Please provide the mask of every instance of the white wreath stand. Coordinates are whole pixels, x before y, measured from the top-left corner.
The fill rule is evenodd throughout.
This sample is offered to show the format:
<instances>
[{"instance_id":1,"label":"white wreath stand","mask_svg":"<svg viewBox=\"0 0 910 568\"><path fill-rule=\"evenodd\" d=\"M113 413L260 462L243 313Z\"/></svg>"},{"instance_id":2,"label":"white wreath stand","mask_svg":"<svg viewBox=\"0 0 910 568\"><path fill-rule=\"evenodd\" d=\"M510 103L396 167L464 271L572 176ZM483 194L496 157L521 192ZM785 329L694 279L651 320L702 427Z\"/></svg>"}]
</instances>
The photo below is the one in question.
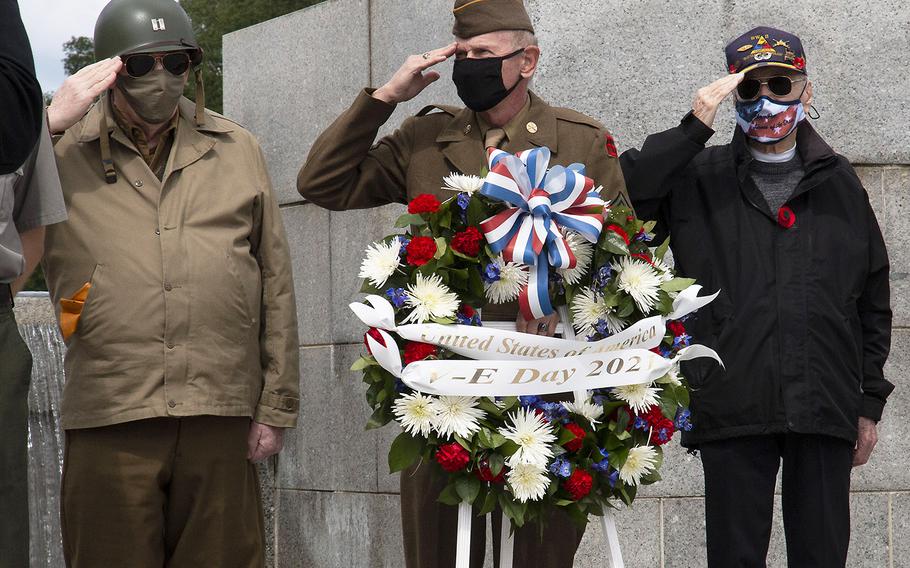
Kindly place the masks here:
<instances>
[{"instance_id":1,"label":"white wreath stand","mask_svg":"<svg viewBox=\"0 0 910 568\"><path fill-rule=\"evenodd\" d=\"M470 568L470 551L472 516L472 507L470 503L462 502L458 507L458 520L456 550L456 568ZM606 509L600 519L603 532L606 539L609 552L607 559L607 568L624 568L618 535L612 510ZM504 512L501 525L500 558L499 568L513 568L513 560L514 538L511 531L511 521ZM557 331L562 333L564 339L577 339L572 326L560 324ZM574 391L575 402L583 402L587 397L587 391ZM561 321L569 322L567 307L563 306L558 309Z\"/></svg>"}]
</instances>

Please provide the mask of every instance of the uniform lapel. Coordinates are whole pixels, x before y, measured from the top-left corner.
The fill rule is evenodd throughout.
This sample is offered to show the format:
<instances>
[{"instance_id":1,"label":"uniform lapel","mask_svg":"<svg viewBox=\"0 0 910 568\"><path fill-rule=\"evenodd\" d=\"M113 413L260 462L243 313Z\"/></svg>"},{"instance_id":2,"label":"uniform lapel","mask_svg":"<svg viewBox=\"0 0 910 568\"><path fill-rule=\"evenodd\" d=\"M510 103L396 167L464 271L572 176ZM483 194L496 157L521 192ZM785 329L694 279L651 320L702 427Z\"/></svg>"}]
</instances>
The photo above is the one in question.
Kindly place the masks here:
<instances>
[{"instance_id":1,"label":"uniform lapel","mask_svg":"<svg viewBox=\"0 0 910 568\"><path fill-rule=\"evenodd\" d=\"M558 152L557 135L557 122L555 113L552 107L531 91L530 96L530 104L526 113L521 114L507 124L505 128L509 140L503 148L512 153L517 153L535 147L548 147L554 155Z\"/></svg>"},{"instance_id":2,"label":"uniform lapel","mask_svg":"<svg viewBox=\"0 0 910 568\"><path fill-rule=\"evenodd\" d=\"M180 102L179 109L180 116L174 142L162 182L166 182L170 175L187 167L199 160L215 147L217 139L208 133L224 133L231 132L231 129L218 126L206 111L206 122L200 126L195 125L195 104L183 97Z\"/></svg>"},{"instance_id":3,"label":"uniform lapel","mask_svg":"<svg viewBox=\"0 0 910 568\"><path fill-rule=\"evenodd\" d=\"M473 112L465 108L456 114L439 134L436 139L446 160L460 173L468 175L479 175L484 165L484 153L479 124Z\"/></svg>"}]
</instances>

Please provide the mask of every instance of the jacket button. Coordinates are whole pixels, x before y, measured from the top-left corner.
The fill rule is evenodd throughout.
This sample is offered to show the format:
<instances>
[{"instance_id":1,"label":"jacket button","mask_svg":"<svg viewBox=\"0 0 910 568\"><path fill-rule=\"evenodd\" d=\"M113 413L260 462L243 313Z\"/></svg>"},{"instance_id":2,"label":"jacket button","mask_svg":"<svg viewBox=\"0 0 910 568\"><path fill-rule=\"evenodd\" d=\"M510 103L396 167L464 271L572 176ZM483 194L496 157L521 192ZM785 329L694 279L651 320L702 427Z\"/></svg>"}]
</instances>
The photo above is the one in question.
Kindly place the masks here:
<instances>
[{"instance_id":1,"label":"jacket button","mask_svg":"<svg viewBox=\"0 0 910 568\"><path fill-rule=\"evenodd\" d=\"M172 343L168 342L166 345L168 349L173 350L175 347L176 346Z\"/></svg>"},{"instance_id":2,"label":"jacket button","mask_svg":"<svg viewBox=\"0 0 910 568\"><path fill-rule=\"evenodd\" d=\"M142 181L142 180L137 180L134 182L134 186L138 188L144 187L142 186L144 185Z\"/></svg>"},{"instance_id":3,"label":"jacket button","mask_svg":"<svg viewBox=\"0 0 910 568\"><path fill-rule=\"evenodd\" d=\"M176 407L176 401L174 401L173 399L168 401L168 406L172 408Z\"/></svg>"},{"instance_id":4,"label":"jacket button","mask_svg":"<svg viewBox=\"0 0 910 568\"><path fill-rule=\"evenodd\" d=\"M169 283L165 283L164 288L167 291L172 291L172 285Z\"/></svg>"},{"instance_id":5,"label":"jacket button","mask_svg":"<svg viewBox=\"0 0 910 568\"><path fill-rule=\"evenodd\" d=\"M160 229L157 229L156 227L155 233L156 235L160 235Z\"/></svg>"}]
</instances>

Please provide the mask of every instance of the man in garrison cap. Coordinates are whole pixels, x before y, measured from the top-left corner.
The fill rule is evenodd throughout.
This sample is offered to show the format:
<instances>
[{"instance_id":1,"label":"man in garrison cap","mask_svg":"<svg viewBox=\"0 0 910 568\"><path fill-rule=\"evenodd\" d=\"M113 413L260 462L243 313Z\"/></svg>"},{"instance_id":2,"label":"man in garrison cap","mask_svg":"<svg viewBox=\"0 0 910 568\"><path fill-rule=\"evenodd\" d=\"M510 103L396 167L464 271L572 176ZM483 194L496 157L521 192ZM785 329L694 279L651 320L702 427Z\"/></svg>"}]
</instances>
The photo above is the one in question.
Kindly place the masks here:
<instances>
[{"instance_id":1,"label":"man in garrison cap","mask_svg":"<svg viewBox=\"0 0 910 568\"><path fill-rule=\"evenodd\" d=\"M418 194L431 193L443 200L455 195L440 189L443 178L453 172L478 175L485 164L487 149L493 147L513 153L536 147L548 147L552 152L551 164L567 165L577 162L586 164L586 174L604 187L603 198L625 200L625 187L611 135L598 121L574 111L551 106L528 89L541 55L529 16L520 0L456 0L454 7L454 42L444 47L410 56L388 82L378 88L360 91L350 108L338 117L314 144L298 178L298 191L308 200L332 210L358 209L406 202ZM401 502L407 566L411 568L454 567L457 518L456 508L436 502L443 485L437 464L428 462L403 473L401 477ZM525 526L516 533L514 562L518 566L570 567L582 534L567 517L554 515L546 524L542 537L538 526ZM404 121L396 132L373 143L378 132L399 104L414 98L441 76L431 68L455 56L452 80L465 107L430 105ZM558 317L525 322L513 305L485 308L483 319L516 321L518 332L553 335ZM483 565L485 531L480 517L473 528L471 567ZM498 540L500 515L494 515L493 533Z\"/></svg>"}]
</instances>

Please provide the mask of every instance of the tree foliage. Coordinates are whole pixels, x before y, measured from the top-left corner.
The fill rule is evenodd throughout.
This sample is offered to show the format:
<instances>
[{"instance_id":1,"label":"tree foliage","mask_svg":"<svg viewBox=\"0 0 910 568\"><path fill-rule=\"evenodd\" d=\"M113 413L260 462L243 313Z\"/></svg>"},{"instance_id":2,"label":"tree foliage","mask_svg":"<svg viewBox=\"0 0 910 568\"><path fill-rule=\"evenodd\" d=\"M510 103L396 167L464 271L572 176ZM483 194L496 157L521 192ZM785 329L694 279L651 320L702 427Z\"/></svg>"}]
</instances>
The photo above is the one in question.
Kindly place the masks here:
<instances>
[{"instance_id":1,"label":"tree foliage","mask_svg":"<svg viewBox=\"0 0 910 568\"><path fill-rule=\"evenodd\" d=\"M71 75L75 73L80 69L94 62L95 61L93 40L89 37L81 36L77 37L73 36L71 39L63 44L64 59L63 60L64 69L67 75Z\"/></svg>"}]
</instances>

